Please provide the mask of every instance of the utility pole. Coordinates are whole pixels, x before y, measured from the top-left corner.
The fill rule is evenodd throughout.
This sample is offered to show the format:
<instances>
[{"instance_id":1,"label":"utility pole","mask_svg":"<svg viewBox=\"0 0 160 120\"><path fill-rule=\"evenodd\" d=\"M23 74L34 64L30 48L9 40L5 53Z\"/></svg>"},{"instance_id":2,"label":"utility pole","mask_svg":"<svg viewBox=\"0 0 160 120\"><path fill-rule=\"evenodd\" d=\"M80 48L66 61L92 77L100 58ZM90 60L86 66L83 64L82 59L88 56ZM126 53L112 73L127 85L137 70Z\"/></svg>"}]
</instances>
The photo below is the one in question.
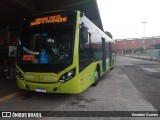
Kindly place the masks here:
<instances>
[{"instance_id":1,"label":"utility pole","mask_svg":"<svg viewBox=\"0 0 160 120\"><path fill-rule=\"evenodd\" d=\"M146 48L144 47L146 47L145 44L145 24L148 22L142 22L143 26L143 54Z\"/></svg>"},{"instance_id":2,"label":"utility pole","mask_svg":"<svg viewBox=\"0 0 160 120\"><path fill-rule=\"evenodd\" d=\"M122 53L126 55L126 40L125 39L123 40L124 50L123 49L124 53Z\"/></svg>"}]
</instances>

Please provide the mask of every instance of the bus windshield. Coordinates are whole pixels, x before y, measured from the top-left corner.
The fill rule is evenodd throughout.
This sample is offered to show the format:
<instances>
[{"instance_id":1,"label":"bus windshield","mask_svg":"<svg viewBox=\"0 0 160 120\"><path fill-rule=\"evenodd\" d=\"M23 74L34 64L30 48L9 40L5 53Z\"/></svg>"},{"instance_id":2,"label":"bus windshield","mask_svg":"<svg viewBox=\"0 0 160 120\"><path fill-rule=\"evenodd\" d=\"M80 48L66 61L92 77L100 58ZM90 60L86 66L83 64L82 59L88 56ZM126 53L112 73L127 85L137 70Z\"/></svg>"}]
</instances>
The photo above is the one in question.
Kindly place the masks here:
<instances>
[{"instance_id":1,"label":"bus windshield","mask_svg":"<svg viewBox=\"0 0 160 120\"><path fill-rule=\"evenodd\" d=\"M24 29L21 33L19 37L18 45L17 58L17 63L22 65L20 66L24 67L26 65L30 65L34 67L32 68L30 68L29 71L33 70L34 71L38 71L39 69L44 70L45 67L51 66L55 68L55 69L58 68L54 66L58 66L60 69L60 66L70 65L72 62L73 50L74 26L72 25L46 25L40 25L38 26ZM43 65L43 69L39 68ZM23 69L27 68L27 66L24 68Z\"/></svg>"}]
</instances>

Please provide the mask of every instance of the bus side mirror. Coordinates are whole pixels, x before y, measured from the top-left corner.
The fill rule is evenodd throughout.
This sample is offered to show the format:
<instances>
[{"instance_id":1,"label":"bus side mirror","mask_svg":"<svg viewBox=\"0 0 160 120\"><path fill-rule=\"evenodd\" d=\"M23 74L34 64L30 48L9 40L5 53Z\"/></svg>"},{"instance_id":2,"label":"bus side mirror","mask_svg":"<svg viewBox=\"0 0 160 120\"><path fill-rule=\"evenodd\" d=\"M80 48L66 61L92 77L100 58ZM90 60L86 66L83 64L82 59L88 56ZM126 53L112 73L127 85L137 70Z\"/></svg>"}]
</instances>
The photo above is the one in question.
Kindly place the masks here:
<instances>
[{"instance_id":1,"label":"bus side mirror","mask_svg":"<svg viewBox=\"0 0 160 120\"><path fill-rule=\"evenodd\" d=\"M83 22L81 24L81 42L83 43L87 43L88 42L89 34L87 26L86 28Z\"/></svg>"}]
</instances>

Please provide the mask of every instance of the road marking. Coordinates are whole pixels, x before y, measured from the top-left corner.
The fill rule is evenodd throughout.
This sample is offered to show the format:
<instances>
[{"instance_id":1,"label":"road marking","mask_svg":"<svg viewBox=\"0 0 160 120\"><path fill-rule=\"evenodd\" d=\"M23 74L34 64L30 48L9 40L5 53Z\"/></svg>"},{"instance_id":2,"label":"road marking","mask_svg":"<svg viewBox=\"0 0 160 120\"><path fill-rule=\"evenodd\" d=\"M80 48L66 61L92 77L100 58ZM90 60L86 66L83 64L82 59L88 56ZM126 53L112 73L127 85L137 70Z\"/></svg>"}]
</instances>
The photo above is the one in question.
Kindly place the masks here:
<instances>
[{"instance_id":1,"label":"road marking","mask_svg":"<svg viewBox=\"0 0 160 120\"><path fill-rule=\"evenodd\" d=\"M23 93L21 92L15 92L17 93L13 93L8 95L1 98L0 99L0 103L5 102L20 95Z\"/></svg>"},{"instance_id":2,"label":"road marking","mask_svg":"<svg viewBox=\"0 0 160 120\"><path fill-rule=\"evenodd\" d=\"M160 72L159 68L141 68L144 70L151 72Z\"/></svg>"},{"instance_id":3,"label":"road marking","mask_svg":"<svg viewBox=\"0 0 160 120\"><path fill-rule=\"evenodd\" d=\"M0 93L3 93L9 90L10 89L2 89L1 88Z\"/></svg>"}]
</instances>

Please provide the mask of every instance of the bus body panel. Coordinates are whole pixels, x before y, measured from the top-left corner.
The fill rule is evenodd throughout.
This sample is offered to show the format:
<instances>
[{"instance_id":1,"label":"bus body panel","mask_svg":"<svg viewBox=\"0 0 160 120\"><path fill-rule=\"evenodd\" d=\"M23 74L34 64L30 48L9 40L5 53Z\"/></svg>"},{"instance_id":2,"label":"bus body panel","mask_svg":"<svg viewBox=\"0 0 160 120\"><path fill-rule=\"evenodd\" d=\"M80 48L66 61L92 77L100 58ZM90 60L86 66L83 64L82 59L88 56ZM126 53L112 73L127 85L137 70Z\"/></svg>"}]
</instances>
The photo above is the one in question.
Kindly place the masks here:
<instances>
[{"instance_id":1,"label":"bus body panel","mask_svg":"<svg viewBox=\"0 0 160 120\"><path fill-rule=\"evenodd\" d=\"M18 88L23 89L32 91L36 91L36 89L40 88L46 90L46 92L51 93L73 93L71 94L79 93L83 92L85 90L91 85L95 82L95 78L94 74L96 69L96 65L100 65L101 72L102 70L102 61L98 61L91 64L85 69L80 73L73 78L68 81L64 83L56 82L58 83L43 83L44 81L40 83L36 83L36 80L35 82L31 81L21 80L17 77ZM107 70L111 69L109 67L108 68L109 64L108 60L106 60L108 65L107 66ZM105 74L105 71L103 74L102 71L100 76L103 76L101 75ZM33 74L35 73L32 73L33 77L34 76ZM56 88L56 91L53 90ZM47 75L45 74L43 73L43 75ZM29 75L28 72L27 75ZM26 87L27 85L28 87L28 88Z\"/></svg>"},{"instance_id":2,"label":"bus body panel","mask_svg":"<svg viewBox=\"0 0 160 120\"><path fill-rule=\"evenodd\" d=\"M97 62L91 64L79 74L77 75L72 79L71 79L64 83L56 82L58 83L42 83L44 82L40 83L34 82L24 80L20 80L17 76L17 80L18 86L20 89L24 89L32 91L36 91L36 89L43 89L47 91L45 92L52 93L72 93L72 94L76 93L80 93L87 89L87 88L95 82L95 78L94 74L96 69L95 65L96 66L97 64L101 64L101 61ZM53 90L56 88L56 91Z\"/></svg>"},{"instance_id":3,"label":"bus body panel","mask_svg":"<svg viewBox=\"0 0 160 120\"><path fill-rule=\"evenodd\" d=\"M94 79L95 65L98 63L93 63L90 65L84 70L79 74L77 75L72 79L71 79L64 83L56 82L58 83L42 83L44 82L40 83L34 82L24 80L20 80L17 76L18 87L21 89L24 89L32 91L36 91L36 89L44 89L46 92L51 93L72 93L72 94L76 93L80 93L85 90L91 85L95 82L94 81L95 77ZM56 91L53 90L56 89Z\"/></svg>"}]
</instances>

